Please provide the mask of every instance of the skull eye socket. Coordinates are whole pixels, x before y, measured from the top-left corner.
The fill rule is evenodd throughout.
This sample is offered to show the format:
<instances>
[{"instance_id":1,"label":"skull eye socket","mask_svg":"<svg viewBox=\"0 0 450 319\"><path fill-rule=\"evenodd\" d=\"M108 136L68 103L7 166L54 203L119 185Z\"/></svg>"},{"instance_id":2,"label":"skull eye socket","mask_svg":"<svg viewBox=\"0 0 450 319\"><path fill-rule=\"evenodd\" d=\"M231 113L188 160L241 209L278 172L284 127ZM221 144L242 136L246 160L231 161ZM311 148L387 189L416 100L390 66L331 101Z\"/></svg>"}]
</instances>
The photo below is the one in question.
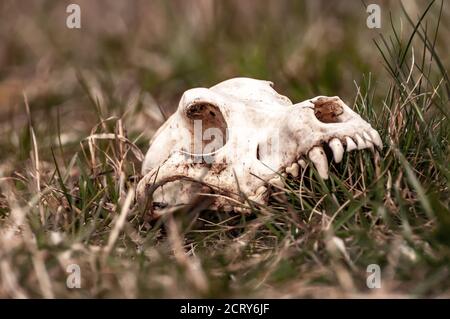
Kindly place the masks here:
<instances>
[{"instance_id":1,"label":"skull eye socket","mask_svg":"<svg viewBox=\"0 0 450 319\"><path fill-rule=\"evenodd\" d=\"M205 103L194 103L187 108L186 113L187 117L194 120L197 119L202 119L206 116L205 111L207 109L209 110L214 107L213 105Z\"/></svg>"},{"instance_id":2,"label":"skull eye socket","mask_svg":"<svg viewBox=\"0 0 450 319\"><path fill-rule=\"evenodd\" d=\"M227 123L219 107L213 103L203 102L194 102L187 106L185 110L185 114L190 123L191 130L193 137L192 141L191 152L196 154L200 153L204 154L214 152L224 146L228 139L227 132ZM201 150L197 149L199 145L203 146Z\"/></svg>"}]
</instances>

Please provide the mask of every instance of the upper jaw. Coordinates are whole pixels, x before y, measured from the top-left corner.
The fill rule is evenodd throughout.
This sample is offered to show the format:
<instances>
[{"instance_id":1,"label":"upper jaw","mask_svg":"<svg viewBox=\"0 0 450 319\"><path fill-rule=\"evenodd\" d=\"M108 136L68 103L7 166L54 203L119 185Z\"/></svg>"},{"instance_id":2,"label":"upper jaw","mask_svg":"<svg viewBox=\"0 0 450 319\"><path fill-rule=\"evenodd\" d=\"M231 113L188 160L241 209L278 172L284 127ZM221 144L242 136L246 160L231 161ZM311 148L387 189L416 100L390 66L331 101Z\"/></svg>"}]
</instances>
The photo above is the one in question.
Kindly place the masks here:
<instances>
[{"instance_id":1,"label":"upper jaw","mask_svg":"<svg viewBox=\"0 0 450 319\"><path fill-rule=\"evenodd\" d=\"M307 105L293 109L293 113L286 117L287 129L284 133L284 140L294 139L297 145L291 156L284 161L279 170L288 174L294 177L298 176L300 169L306 165L305 159L309 159L313 163L319 174L324 179L328 179L328 169L329 165L326 153L324 147L332 154L332 160L336 163L340 163L345 153L357 150L369 149L373 151L383 148L383 144L379 134L371 125L350 109L342 101L338 100L343 106L343 110L336 119L336 122L325 123L318 118L314 108L313 102Z\"/></svg>"},{"instance_id":2,"label":"upper jaw","mask_svg":"<svg viewBox=\"0 0 450 319\"><path fill-rule=\"evenodd\" d=\"M383 146L380 136L376 130L372 128L368 123L363 129L354 131L340 130L333 132L335 134L324 134L319 138L305 147L304 145L297 150L295 159L284 166L284 171L294 177L298 176L300 168L305 166L305 158L307 158L313 163L319 174L324 179L328 179L328 169L329 165L324 146L328 147L331 151L332 155L332 159L336 164L342 161L345 152L350 152L357 150L369 149L374 152L377 149L381 150Z\"/></svg>"}]
</instances>

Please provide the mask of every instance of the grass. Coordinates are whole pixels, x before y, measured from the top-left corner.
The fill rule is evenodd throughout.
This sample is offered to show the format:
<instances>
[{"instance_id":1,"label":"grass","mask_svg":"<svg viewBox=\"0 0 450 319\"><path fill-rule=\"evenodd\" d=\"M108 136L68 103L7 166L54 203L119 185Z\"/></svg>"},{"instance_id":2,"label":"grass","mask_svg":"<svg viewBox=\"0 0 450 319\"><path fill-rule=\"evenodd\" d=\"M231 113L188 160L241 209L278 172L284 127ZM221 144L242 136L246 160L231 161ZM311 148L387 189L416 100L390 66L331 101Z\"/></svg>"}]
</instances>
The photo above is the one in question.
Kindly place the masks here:
<instances>
[{"instance_id":1,"label":"grass","mask_svg":"<svg viewBox=\"0 0 450 319\"><path fill-rule=\"evenodd\" d=\"M86 43L86 52L97 52L93 58L82 52L78 58L64 38L75 39L81 35L49 27L38 7L26 15L41 31L15 30L29 41L35 32L44 37L50 46L49 61L41 60L41 68L62 80L42 88L39 76L26 79L25 94L8 98L9 111L0 115L2 136L0 142L0 297L7 297L124 298L187 297L450 297L450 239L449 102L448 59L442 58L448 48L448 10L444 2L430 1L428 5L421 4L413 16L407 8L386 3L394 14L383 18L383 33L365 38L356 34L371 32L364 29L353 31L352 22L364 23L364 7L347 11L344 2L330 8L325 1L316 9L309 4L284 3L271 9L280 13L266 16L268 4L251 3L252 13L244 24L239 5L229 2L215 8L214 21L205 20L205 31L198 30L175 9L163 2L151 8L179 22L162 31L146 28L142 34L142 19L129 27L139 35L92 33L92 20L88 20L86 33L98 43ZM149 138L163 119L153 99L163 101L161 111L165 116L172 111L180 92L193 86L208 85L236 74L273 79L282 92L296 100L322 94L354 97L353 108L380 132L386 148L376 156L369 151L349 153L339 165L333 164L329 181L321 181L314 169L307 169L299 180L285 180L285 189L274 195L267 206L255 208L250 215L204 211L199 205L151 223L134 202L134 191L140 176L140 163ZM1 88L22 70L27 70L26 58L34 55L10 37L6 42L11 51ZM328 41L307 47L311 36L335 29L341 30L339 49ZM67 267L70 263L81 266L81 289L67 289ZM381 289L367 289L367 267L370 263L381 266ZM154 43L141 41L147 32L157 39ZM307 28L302 34L304 42L294 37L300 27ZM337 20L322 25L330 11ZM349 81L348 74L362 74L359 80ZM54 11L59 7L50 2L42 1ZM130 84L120 78L131 73ZM8 2L4 6L11 11L16 7ZM258 22L261 17L267 17L264 27ZM230 19L239 25L226 26Z\"/></svg>"}]
</instances>

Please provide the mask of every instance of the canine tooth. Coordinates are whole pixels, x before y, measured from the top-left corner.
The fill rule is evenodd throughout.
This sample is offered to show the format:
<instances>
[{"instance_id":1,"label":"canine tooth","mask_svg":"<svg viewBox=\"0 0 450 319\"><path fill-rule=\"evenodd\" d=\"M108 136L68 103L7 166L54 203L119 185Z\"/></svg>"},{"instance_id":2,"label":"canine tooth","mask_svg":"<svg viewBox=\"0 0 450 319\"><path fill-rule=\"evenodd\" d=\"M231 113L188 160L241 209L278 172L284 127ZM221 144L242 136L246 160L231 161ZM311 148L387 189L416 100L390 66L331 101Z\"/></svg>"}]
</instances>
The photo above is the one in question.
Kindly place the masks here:
<instances>
[{"instance_id":1,"label":"canine tooth","mask_svg":"<svg viewBox=\"0 0 450 319\"><path fill-rule=\"evenodd\" d=\"M256 191L254 195L250 196L249 195L249 200L254 201L254 202L262 204L264 201L264 194L267 190L267 187L263 186L260 186Z\"/></svg>"},{"instance_id":2,"label":"canine tooth","mask_svg":"<svg viewBox=\"0 0 450 319\"><path fill-rule=\"evenodd\" d=\"M269 183L273 185L274 186L281 188L285 187L283 182L279 176L276 177L275 177L270 180L269 179Z\"/></svg>"},{"instance_id":3,"label":"canine tooth","mask_svg":"<svg viewBox=\"0 0 450 319\"><path fill-rule=\"evenodd\" d=\"M353 151L353 150L357 149L357 146L353 140L353 139L347 136L346 138L347 152Z\"/></svg>"},{"instance_id":4,"label":"canine tooth","mask_svg":"<svg viewBox=\"0 0 450 319\"><path fill-rule=\"evenodd\" d=\"M357 144L357 146L358 150L363 150L361 149L367 148L367 146L365 142L362 137L358 134L356 132L355 137Z\"/></svg>"},{"instance_id":5,"label":"canine tooth","mask_svg":"<svg viewBox=\"0 0 450 319\"><path fill-rule=\"evenodd\" d=\"M309 157L314 164L319 174L323 179L327 179L328 177L328 162L324 151L322 147L316 146L311 149L308 154Z\"/></svg>"},{"instance_id":6,"label":"canine tooth","mask_svg":"<svg viewBox=\"0 0 450 319\"><path fill-rule=\"evenodd\" d=\"M305 169L307 166L307 164L305 160L304 159L300 159L299 158L298 163L302 169Z\"/></svg>"},{"instance_id":7,"label":"canine tooth","mask_svg":"<svg viewBox=\"0 0 450 319\"><path fill-rule=\"evenodd\" d=\"M329 146L331 149L333 153L333 157L335 162L338 163L342 161L344 150L343 146L341 142L338 138L332 138L329 142Z\"/></svg>"},{"instance_id":8,"label":"canine tooth","mask_svg":"<svg viewBox=\"0 0 450 319\"><path fill-rule=\"evenodd\" d=\"M381 150L383 147L382 141L379 134L376 130L373 129L369 131L369 133L372 138L373 143Z\"/></svg>"},{"instance_id":9,"label":"canine tooth","mask_svg":"<svg viewBox=\"0 0 450 319\"><path fill-rule=\"evenodd\" d=\"M290 174L294 177L298 177L299 171L299 164L295 163L294 162L291 166L286 168L286 172L289 174Z\"/></svg>"}]
</instances>

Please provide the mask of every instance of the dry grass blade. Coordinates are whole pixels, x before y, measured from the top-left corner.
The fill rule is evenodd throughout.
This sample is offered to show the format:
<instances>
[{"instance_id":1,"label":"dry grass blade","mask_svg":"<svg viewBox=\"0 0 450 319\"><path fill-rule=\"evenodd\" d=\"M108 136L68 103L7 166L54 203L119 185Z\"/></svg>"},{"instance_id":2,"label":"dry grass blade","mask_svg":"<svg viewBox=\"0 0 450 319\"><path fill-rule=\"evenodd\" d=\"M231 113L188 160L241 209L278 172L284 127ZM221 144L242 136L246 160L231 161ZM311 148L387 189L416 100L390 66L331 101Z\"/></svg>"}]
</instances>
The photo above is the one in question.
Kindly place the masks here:
<instances>
[{"instance_id":1,"label":"dry grass blade","mask_svg":"<svg viewBox=\"0 0 450 319\"><path fill-rule=\"evenodd\" d=\"M134 189L130 189L128 192L123 204L120 214L117 219L111 232L107 244L104 249L105 255L108 256L113 248L117 240L121 230L123 229L125 222L135 195Z\"/></svg>"},{"instance_id":2,"label":"dry grass blade","mask_svg":"<svg viewBox=\"0 0 450 319\"><path fill-rule=\"evenodd\" d=\"M365 7L346 1L209 1L174 1L138 1L125 5L125 1L82 2L82 30L69 30L60 26L67 4L61 1L38 1L25 7L20 1L0 1L0 31L0 45L0 298L124 298L205 297L211 298L356 297L445 297L450 295L450 169L449 71L450 5L444 1L384 1L380 30L367 28ZM163 215L158 203L139 210L133 196L141 194L145 203L155 188L139 189L140 181L154 182L156 175L140 176L144 152L161 123L174 112L184 91L196 87L209 87L233 76L244 76L273 81L277 91L297 102L319 95L338 95L353 102L352 108L379 132L384 146L380 153L347 151L339 163L329 160L329 180L321 180L311 161L302 158L297 179L288 174L278 181L266 206L236 194L230 199L217 188L190 204L173 208L174 214ZM81 289L67 289L68 264L80 265L82 281ZM380 265L382 289L367 288L367 266L373 264ZM222 211L207 210L208 201L219 198L231 204ZM155 200L169 184L160 184ZM159 219L148 213L157 206Z\"/></svg>"}]
</instances>

